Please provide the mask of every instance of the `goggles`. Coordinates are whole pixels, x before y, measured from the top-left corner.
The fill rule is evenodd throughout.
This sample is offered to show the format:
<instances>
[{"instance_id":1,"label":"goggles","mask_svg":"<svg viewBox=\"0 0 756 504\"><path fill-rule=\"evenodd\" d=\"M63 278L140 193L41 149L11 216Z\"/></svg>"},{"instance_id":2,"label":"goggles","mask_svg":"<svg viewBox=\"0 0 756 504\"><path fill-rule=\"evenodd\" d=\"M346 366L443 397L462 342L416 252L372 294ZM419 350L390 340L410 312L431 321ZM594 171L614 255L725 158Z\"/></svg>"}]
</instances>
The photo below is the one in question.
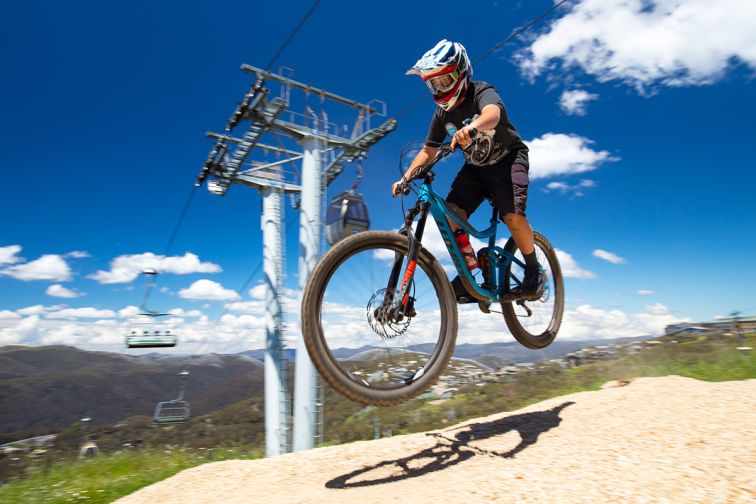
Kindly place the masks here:
<instances>
[{"instance_id":1,"label":"goggles","mask_svg":"<svg viewBox=\"0 0 756 504\"><path fill-rule=\"evenodd\" d=\"M452 90L457 82L458 81L460 72L453 68L451 71L437 75L432 76L424 79L424 81L430 90L435 95L442 95Z\"/></svg>"}]
</instances>

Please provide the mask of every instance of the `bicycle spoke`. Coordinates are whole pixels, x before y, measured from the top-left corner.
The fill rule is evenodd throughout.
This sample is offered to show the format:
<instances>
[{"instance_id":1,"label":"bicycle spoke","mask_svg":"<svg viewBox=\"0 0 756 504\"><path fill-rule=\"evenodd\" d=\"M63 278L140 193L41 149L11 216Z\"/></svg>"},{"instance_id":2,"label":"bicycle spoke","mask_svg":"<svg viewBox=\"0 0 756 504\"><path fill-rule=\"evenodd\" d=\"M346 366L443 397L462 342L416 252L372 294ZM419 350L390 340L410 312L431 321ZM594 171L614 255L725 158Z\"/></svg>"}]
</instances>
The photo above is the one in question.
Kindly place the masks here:
<instances>
[{"instance_id":1,"label":"bicycle spoke","mask_svg":"<svg viewBox=\"0 0 756 504\"><path fill-rule=\"evenodd\" d=\"M436 290L426 271L419 265L415 270L413 284L409 290L409 297L414 299L414 316L403 316L401 320L383 323L377 319L376 311L382 308L388 282L394 262L394 251L368 249L356 253L344 261L332 275L324 289L324 302L321 308L323 339L338 365L351 379L370 387L383 388L402 386L420 372L429 361L427 350L435 348L439 344L441 327L439 302ZM406 267L406 259L402 264L398 290ZM388 296L392 301L396 301L396 292Z\"/></svg>"}]
</instances>

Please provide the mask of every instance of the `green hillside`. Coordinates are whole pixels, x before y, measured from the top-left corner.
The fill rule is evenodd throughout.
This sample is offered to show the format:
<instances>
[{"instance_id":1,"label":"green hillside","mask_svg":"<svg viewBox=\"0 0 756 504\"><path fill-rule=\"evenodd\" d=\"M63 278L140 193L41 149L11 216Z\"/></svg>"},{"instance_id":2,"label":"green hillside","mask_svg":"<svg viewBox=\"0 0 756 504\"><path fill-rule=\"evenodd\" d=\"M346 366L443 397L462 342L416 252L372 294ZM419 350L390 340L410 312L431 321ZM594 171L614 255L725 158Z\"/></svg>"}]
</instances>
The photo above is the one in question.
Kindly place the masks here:
<instances>
[{"instance_id":1,"label":"green hillside","mask_svg":"<svg viewBox=\"0 0 756 504\"><path fill-rule=\"evenodd\" d=\"M518 409L528 404L573 392L598 389L604 382L644 376L680 375L707 381L739 380L756 378L756 360L752 351L737 349L755 346L756 334L737 336L715 334L705 336L681 335L660 338L654 343L645 344L639 352L627 350L611 358L569 368L547 361L536 363L517 374L503 376L497 381L470 383L457 386L453 398L441 399L429 394L401 405L388 408L367 408L347 400L329 389L325 390L325 444L336 444L362 439L435 429L463 420ZM14 470L8 456L0 460L0 474L14 474L13 479L0 487L0 503L70 502L83 499L92 502L107 502L189 467L211 460L258 457L264 450L263 404L260 397L241 401L222 409L193 418L191 422L166 429L154 428L147 417L133 417L116 425L101 427L97 439L103 453L93 460L76 461L74 452L79 438L76 429L70 429L62 435L55 449L35 459L31 456L19 457ZM140 441L134 448L124 448L124 440L138 437Z\"/></svg>"}]
</instances>

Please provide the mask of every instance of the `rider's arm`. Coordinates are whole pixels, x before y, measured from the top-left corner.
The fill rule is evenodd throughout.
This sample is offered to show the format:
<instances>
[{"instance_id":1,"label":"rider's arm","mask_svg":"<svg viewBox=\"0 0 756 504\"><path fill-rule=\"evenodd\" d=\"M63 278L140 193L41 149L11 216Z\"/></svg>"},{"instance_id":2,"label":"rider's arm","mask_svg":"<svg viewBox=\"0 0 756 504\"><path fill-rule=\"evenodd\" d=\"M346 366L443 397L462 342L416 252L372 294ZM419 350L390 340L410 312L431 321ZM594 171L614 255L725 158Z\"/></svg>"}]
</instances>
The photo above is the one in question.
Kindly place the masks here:
<instances>
[{"instance_id":1,"label":"rider's arm","mask_svg":"<svg viewBox=\"0 0 756 504\"><path fill-rule=\"evenodd\" d=\"M413 161L400 180L394 183L392 187L392 195L396 196L399 191L399 186L401 182L407 182L411 180L420 167L427 163L434 158L437 152L437 148L425 145L418 153Z\"/></svg>"},{"instance_id":2,"label":"rider's arm","mask_svg":"<svg viewBox=\"0 0 756 504\"><path fill-rule=\"evenodd\" d=\"M421 166L427 163L435 157L438 149L435 147L441 144L447 135L447 131L440 119L438 110L436 111L432 118L424 147L418 153L410 166L400 180L393 184L391 190L393 196L397 195L400 189L399 186L411 180Z\"/></svg>"},{"instance_id":3,"label":"rider's arm","mask_svg":"<svg viewBox=\"0 0 756 504\"><path fill-rule=\"evenodd\" d=\"M428 163L432 159L434 158L438 150L437 148L428 146L426 145L420 150L402 178L406 181L411 180L420 167Z\"/></svg>"},{"instance_id":4,"label":"rider's arm","mask_svg":"<svg viewBox=\"0 0 756 504\"><path fill-rule=\"evenodd\" d=\"M458 144L464 148L472 141L472 137L470 136L470 132L473 128L479 131L486 131L494 128L498 125L501 118L501 109L496 104L488 104L483 107L479 116L468 125L457 131L451 142L451 150L454 150Z\"/></svg>"}]
</instances>

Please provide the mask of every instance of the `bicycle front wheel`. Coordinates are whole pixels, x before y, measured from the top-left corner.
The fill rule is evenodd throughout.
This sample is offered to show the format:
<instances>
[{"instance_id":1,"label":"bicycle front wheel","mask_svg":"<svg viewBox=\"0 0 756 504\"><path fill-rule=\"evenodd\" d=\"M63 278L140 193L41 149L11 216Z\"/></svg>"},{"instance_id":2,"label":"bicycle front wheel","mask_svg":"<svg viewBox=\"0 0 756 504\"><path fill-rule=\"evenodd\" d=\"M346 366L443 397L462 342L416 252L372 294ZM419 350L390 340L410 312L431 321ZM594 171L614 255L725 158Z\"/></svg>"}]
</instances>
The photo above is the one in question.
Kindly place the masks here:
<instances>
[{"instance_id":1,"label":"bicycle front wheel","mask_svg":"<svg viewBox=\"0 0 756 504\"><path fill-rule=\"evenodd\" d=\"M407 303L400 316L385 317L386 307L396 305L407 267L408 238L402 234L379 231L366 231L345 239L332 248L320 261L313 272L304 290L301 318L303 334L310 357L323 378L336 390L352 400L366 404L381 406L396 404L412 398L433 384L447 364L453 352L457 330L457 313L452 288L441 265L427 250L420 248L407 297L401 296ZM392 270L398 278L396 289L388 288Z\"/></svg>"},{"instance_id":2,"label":"bicycle front wheel","mask_svg":"<svg viewBox=\"0 0 756 504\"><path fill-rule=\"evenodd\" d=\"M533 349L540 349L549 345L555 338L561 325L564 306L564 289L561 268L555 251L547 239L538 232L534 232L535 250L537 258L545 271L547 280L543 295L539 299L532 301L508 302L502 303L502 312L508 328L516 340L525 347ZM511 289L515 285L515 281L523 278L523 268L511 262L507 267L505 277L508 283L507 287ZM524 264L524 257L511 237L505 246L505 250L511 253Z\"/></svg>"}]
</instances>

